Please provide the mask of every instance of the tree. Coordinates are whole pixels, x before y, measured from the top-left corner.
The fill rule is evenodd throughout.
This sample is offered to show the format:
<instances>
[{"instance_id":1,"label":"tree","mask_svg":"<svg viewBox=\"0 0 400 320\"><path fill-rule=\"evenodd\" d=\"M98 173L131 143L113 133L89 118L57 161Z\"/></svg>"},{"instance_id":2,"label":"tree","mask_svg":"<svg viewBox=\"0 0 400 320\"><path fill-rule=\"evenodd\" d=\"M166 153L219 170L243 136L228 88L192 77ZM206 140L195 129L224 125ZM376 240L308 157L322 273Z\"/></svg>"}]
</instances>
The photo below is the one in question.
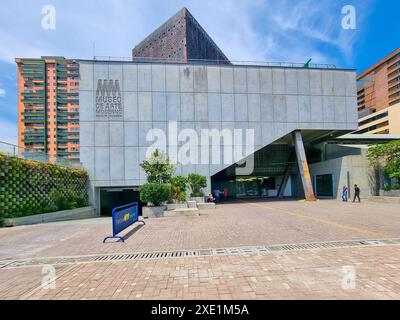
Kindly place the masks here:
<instances>
[{"instance_id":1,"label":"tree","mask_svg":"<svg viewBox=\"0 0 400 320\"><path fill-rule=\"evenodd\" d=\"M141 166L145 172L147 176L147 181L150 183L169 183L174 172L176 168L170 162L166 154L158 149L156 149L148 160L144 160L141 164Z\"/></svg>"},{"instance_id":2,"label":"tree","mask_svg":"<svg viewBox=\"0 0 400 320\"><path fill-rule=\"evenodd\" d=\"M376 167L382 166L383 172L388 175L389 178L397 180L398 185L400 185L400 141L393 141L386 144L380 145L376 145L370 146L367 156L371 166Z\"/></svg>"},{"instance_id":3,"label":"tree","mask_svg":"<svg viewBox=\"0 0 400 320\"><path fill-rule=\"evenodd\" d=\"M186 200L187 196L187 192L186 192L188 185L188 180L186 177L180 176L176 176L171 179L172 198L178 201L182 202Z\"/></svg>"},{"instance_id":4,"label":"tree","mask_svg":"<svg viewBox=\"0 0 400 320\"><path fill-rule=\"evenodd\" d=\"M201 188L203 188L207 186L207 180L205 176L202 176L198 174L193 173L188 175L188 179L189 185L191 189L192 193L191 194L192 197L198 197L203 196L203 193L201 192Z\"/></svg>"},{"instance_id":5,"label":"tree","mask_svg":"<svg viewBox=\"0 0 400 320\"><path fill-rule=\"evenodd\" d=\"M146 203L150 203L155 206L159 206L170 198L171 186L170 184L160 183L146 183L140 187L140 199L141 201Z\"/></svg>"}]
</instances>

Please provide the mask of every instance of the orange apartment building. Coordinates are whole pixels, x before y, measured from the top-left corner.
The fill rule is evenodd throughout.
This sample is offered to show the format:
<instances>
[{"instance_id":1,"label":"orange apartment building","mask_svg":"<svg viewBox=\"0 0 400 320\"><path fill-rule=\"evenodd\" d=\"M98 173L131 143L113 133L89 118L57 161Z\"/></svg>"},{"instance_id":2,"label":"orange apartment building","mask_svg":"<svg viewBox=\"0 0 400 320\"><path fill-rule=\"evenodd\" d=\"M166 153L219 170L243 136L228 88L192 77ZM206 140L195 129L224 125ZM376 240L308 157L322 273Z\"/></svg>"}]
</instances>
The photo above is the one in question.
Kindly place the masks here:
<instances>
[{"instance_id":1,"label":"orange apartment building","mask_svg":"<svg viewBox=\"0 0 400 320\"><path fill-rule=\"evenodd\" d=\"M399 133L400 121L399 113L397 109L400 108L400 48L385 57L357 76L358 86L358 97L359 129L356 133L384 134L391 133Z\"/></svg>"},{"instance_id":2,"label":"orange apartment building","mask_svg":"<svg viewBox=\"0 0 400 320\"><path fill-rule=\"evenodd\" d=\"M18 70L18 146L44 152L50 156L55 156L79 161L79 64L74 60L69 60L62 57L41 57L40 59L16 58Z\"/></svg>"}]
</instances>

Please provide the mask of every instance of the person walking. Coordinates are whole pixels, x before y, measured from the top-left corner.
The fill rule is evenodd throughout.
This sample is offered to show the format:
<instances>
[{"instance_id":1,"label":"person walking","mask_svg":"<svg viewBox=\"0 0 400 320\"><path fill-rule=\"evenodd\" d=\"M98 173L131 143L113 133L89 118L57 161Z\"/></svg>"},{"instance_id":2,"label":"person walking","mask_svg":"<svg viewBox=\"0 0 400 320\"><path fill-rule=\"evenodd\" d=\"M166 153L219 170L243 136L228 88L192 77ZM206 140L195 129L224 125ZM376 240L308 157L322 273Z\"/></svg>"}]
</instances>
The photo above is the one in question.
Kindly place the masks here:
<instances>
[{"instance_id":1,"label":"person walking","mask_svg":"<svg viewBox=\"0 0 400 320\"><path fill-rule=\"evenodd\" d=\"M343 202L347 202L348 200L348 189L346 185L343 186L342 195L342 200Z\"/></svg>"},{"instance_id":2,"label":"person walking","mask_svg":"<svg viewBox=\"0 0 400 320\"><path fill-rule=\"evenodd\" d=\"M353 204L356 200L357 198L359 203L360 201L361 203L360 196L360 189L356 184L354 187L354 195Z\"/></svg>"}]
</instances>

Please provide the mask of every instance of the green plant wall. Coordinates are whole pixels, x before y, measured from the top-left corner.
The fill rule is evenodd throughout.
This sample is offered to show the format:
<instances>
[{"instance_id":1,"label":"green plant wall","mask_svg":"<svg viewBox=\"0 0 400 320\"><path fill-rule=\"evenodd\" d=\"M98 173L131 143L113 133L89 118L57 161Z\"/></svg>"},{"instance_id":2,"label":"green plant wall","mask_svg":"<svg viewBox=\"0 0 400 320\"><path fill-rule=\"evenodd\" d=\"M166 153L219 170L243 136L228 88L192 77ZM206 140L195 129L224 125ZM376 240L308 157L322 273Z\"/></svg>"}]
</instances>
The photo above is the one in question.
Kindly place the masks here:
<instances>
[{"instance_id":1,"label":"green plant wall","mask_svg":"<svg viewBox=\"0 0 400 320\"><path fill-rule=\"evenodd\" d=\"M25 160L0 153L0 219L11 218L76 208L88 205L87 184L88 186L88 175L86 171L63 167L52 164Z\"/></svg>"}]
</instances>

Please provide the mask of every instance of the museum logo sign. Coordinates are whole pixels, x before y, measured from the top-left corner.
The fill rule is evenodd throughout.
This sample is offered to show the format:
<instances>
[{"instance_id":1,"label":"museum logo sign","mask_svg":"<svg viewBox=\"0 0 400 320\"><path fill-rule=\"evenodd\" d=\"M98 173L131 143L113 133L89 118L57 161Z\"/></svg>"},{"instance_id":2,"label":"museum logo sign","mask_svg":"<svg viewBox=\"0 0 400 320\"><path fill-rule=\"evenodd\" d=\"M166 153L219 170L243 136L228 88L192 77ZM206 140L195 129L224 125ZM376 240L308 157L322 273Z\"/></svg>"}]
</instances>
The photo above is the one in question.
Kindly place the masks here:
<instances>
[{"instance_id":1,"label":"museum logo sign","mask_svg":"<svg viewBox=\"0 0 400 320\"><path fill-rule=\"evenodd\" d=\"M98 82L96 92L96 120L123 120L123 104L119 80L115 80L99 79Z\"/></svg>"}]
</instances>

